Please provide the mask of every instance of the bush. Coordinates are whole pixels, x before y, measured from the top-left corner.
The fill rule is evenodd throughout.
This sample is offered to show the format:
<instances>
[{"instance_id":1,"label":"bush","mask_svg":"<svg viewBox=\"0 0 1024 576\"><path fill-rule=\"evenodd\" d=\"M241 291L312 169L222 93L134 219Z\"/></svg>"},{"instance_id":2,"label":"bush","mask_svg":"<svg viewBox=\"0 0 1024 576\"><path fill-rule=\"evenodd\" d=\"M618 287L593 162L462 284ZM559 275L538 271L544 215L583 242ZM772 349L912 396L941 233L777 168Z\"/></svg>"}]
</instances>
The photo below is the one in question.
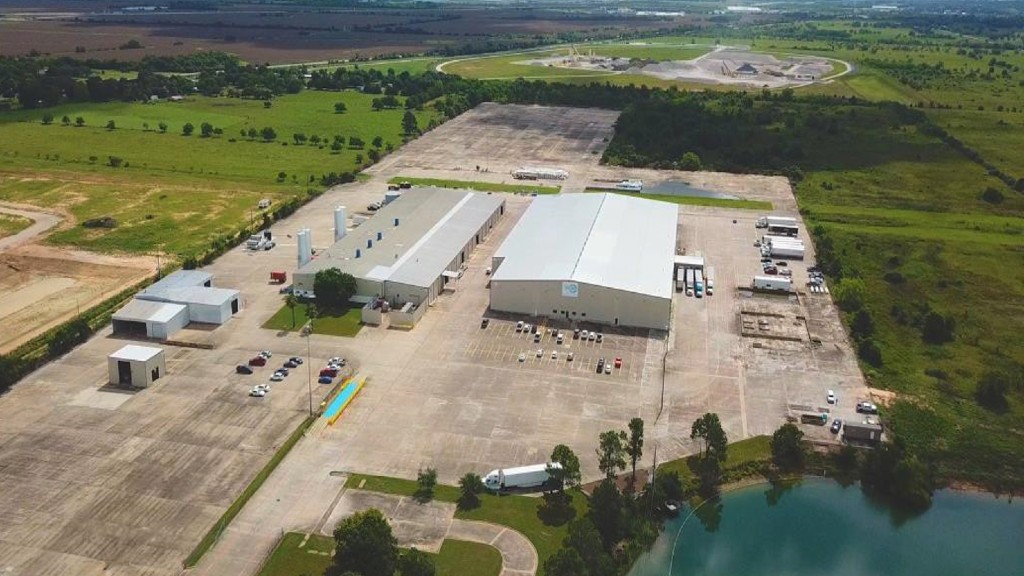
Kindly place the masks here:
<instances>
[{"instance_id":1,"label":"bush","mask_svg":"<svg viewBox=\"0 0 1024 576\"><path fill-rule=\"evenodd\" d=\"M433 499L435 489L437 481L437 473L435 469L431 468L418 471L417 484L418 486L413 498L422 503Z\"/></svg>"},{"instance_id":2,"label":"bush","mask_svg":"<svg viewBox=\"0 0 1024 576\"><path fill-rule=\"evenodd\" d=\"M995 412L1005 412L1010 407L1006 395L1012 385L1012 378L1009 373L1002 371L988 371L980 380L977 385L975 396L979 404L984 407Z\"/></svg>"},{"instance_id":3,"label":"bush","mask_svg":"<svg viewBox=\"0 0 1024 576\"><path fill-rule=\"evenodd\" d=\"M882 367L883 363L883 359L881 351L873 339L867 338L860 342L858 345L857 351L859 356L863 361L876 368Z\"/></svg>"},{"instance_id":4,"label":"bush","mask_svg":"<svg viewBox=\"0 0 1024 576\"><path fill-rule=\"evenodd\" d=\"M866 286L862 279L856 278L844 278L838 282L833 291L836 301L840 308L846 311L855 311L860 309L863 305L863 299L866 292Z\"/></svg>"},{"instance_id":5,"label":"bush","mask_svg":"<svg viewBox=\"0 0 1024 576\"><path fill-rule=\"evenodd\" d=\"M930 311L925 317L921 328L923 340L927 343L932 344L942 344L954 340L955 322L953 318L945 316L934 311Z\"/></svg>"},{"instance_id":6,"label":"bush","mask_svg":"<svg viewBox=\"0 0 1024 576\"><path fill-rule=\"evenodd\" d=\"M981 195L982 200L991 204L999 204L1003 202L1005 198L1003 194L997 189L993 187L987 187Z\"/></svg>"}]
</instances>

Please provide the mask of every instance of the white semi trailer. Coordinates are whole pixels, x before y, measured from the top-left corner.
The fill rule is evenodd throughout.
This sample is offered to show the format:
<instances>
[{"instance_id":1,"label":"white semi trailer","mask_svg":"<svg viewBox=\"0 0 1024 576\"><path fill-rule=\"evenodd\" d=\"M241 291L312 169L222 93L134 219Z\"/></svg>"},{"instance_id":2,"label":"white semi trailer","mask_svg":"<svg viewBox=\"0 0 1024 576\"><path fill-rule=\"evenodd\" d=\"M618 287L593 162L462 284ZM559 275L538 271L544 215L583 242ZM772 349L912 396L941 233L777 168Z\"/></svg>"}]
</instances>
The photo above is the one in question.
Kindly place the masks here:
<instances>
[{"instance_id":1,"label":"white semi trailer","mask_svg":"<svg viewBox=\"0 0 1024 576\"><path fill-rule=\"evenodd\" d=\"M805 253L805 247L802 245L797 245L777 243L772 243L770 250L770 255L774 258L804 259Z\"/></svg>"},{"instance_id":2,"label":"white semi trailer","mask_svg":"<svg viewBox=\"0 0 1024 576\"><path fill-rule=\"evenodd\" d=\"M503 469L497 469L490 472L484 477L484 484L487 489L495 492L518 488L530 488L542 486L551 480L548 471L548 467L561 469L561 465L556 462Z\"/></svg>"},{"instance_id":3,"label":"white semi trailer","mask_svg":"<svg viewBox=\"0 0 1024 576\"><path fill-rule=\"evenodd\" d=\"M792 292L792 282L791 278L780 276L754 276L752 284L752 288L759 290L787 292Z\"/></svg>"},{"instance_id":4,"label":"white semi trailer","mask_svg":"<svg viewBox=\"0 0 1024 576\"><path fill-rule=\"evenodd\" d=\"M694 296L694 270L688 268L685 272L686 286L686 290L685 292L686 296Z\"/></svg>"},{"instance_id":5,"label":"white semi trailer","mask_svg":"<svg viewBox=\"0 0 1024 576\"><path fill-rule=\"evenodd\" d=\"M706 284L705 289L707 295L712 297L714 288L714 266L706 268L705 280Z\"/></svg>"}]
</instances>

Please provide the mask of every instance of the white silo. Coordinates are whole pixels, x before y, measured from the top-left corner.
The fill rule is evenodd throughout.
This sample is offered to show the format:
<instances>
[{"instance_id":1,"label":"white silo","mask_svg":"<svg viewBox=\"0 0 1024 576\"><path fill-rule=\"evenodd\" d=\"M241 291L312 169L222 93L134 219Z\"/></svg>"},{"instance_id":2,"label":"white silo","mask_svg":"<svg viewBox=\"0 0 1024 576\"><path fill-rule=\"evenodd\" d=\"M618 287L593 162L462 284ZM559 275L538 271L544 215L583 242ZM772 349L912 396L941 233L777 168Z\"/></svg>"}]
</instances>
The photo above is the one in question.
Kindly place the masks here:
<instances>
[{"instance_id":1,"label":"white silo","mask_svg":"<svg viewBox=\"0 0 1024 576\"><path fill-rule=\"evenodd\" d=\"M337 206L334 212L334 225L335 229L334 234L334 239L336 243L346 235L346 206Z\"/></svg>"},{"instance_id":2,"label":"white silo","mask_svg":"<svg viewBox=\"0 0 1024 576\"><path fill-rule=\"evenodd\" d=\"M309 262L311 258L309 249L310 245L309 230L304 228L297 233L297 247L298 267L300 268Z\"/></svg>"}]
</instances>

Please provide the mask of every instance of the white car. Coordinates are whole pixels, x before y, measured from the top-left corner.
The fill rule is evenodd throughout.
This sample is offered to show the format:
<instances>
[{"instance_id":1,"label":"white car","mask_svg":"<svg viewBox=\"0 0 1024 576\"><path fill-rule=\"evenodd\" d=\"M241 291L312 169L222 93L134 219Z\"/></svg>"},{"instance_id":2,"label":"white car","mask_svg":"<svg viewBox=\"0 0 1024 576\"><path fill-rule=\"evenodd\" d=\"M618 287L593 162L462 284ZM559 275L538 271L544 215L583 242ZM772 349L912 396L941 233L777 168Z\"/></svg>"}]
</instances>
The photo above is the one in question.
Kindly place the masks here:
<instances>
[{"instance_id":1,"label":"white car","mask_svg":"<svg viewBox=\"0 0 1024 576\"><path fill-rule=\"evenodd\" d=\"M606 362L604 366L604 373L607 374L611 374L612 372L612 363L608 362Z\"/></svg>"},{"instance_id":2,"label":"white car","mask_svg":"<svg viewBox=\"0 0 1024 576\"><path fill-rule=\"evenodd\" d=\"M267 350L263 350L258 353L258 356L260 356L266 359L270 359L272 357L272 353L271 352Z\"/></svg>"},{"instance_id":3,"label":"white car","mask_svg":"<svg viewBox=\"0 0 1024 576\"><path fill-rule=\"evenodd\" d=\"M553 350L551 354L551 359L556 360L557 360L558 355L557 354L557 350Z\"/></svg>"},{"instance_id":4,"label":"white car","mask_svg":"<svg viewBox=\"0 0 1024 576\"><path fill-rule=\"evenodd\" d=\"M262 389L254 388L250 390L249 396L254 397L261 397L261 398L266 396L266 391Z\"/></svg>"},{"instance_id":5,"label":"white car","mask_svg":"<svg viewBox=\"0 0 1024 576\"><path fill-rule=\"evenodd\" d=\"M536 352L536 356L537 358L541 358L543 355L543 351L542 349L538 349Z\"/></svg>"},{"instance_id":6,"label":"white car","mask_svg":"<svg viewBox=\"0 0 1024 576\"><path fill-rule=\"evenodd\" d=\"M827 395L827 400L828 404L836 404L837 400L837 398L833 390L828 390Z\"/></svg>"},{"instance_id":7,"label":"white car","mask_svg":"<svg viewBox=\"0 0 1024 576\"><path fill-rule=\"evenodd\" d=\"M591 341L596 341L597 337L597 333L593 332L590 332L588 336L588 340Z\"/></svg>"},{"instance_id":8,"label":"white car","mask_svg":"<svg viewBox=\"0 0 1024 576\"><path fill-rule=\"evenodd\" d=\"M583 330L580 334L580 339L582 340L586 340L588 339L589 333L587 330Z\"/></svg>"},{"instance_id":9,"label":"white car","mask_svg":"<svg viewBox=\"0 0 1024 576\"><path fill-rule=\"evenodd\" d=\"M525 353L521 353L518 357L518 362L525 362L526 358L526 354Z\"/></svg>"},{"instance_id":10,"label":"white car","mask_svg":"<svg viewBox=\"0 0 1024 576\"><path fill-rule=\"evenodd\" d=\"M346 359L341 357L333 357L329 359L328 359L327 363L330 364L335 364L340 366L344 366L346 362Z\"/></svg>"}]
</instances>

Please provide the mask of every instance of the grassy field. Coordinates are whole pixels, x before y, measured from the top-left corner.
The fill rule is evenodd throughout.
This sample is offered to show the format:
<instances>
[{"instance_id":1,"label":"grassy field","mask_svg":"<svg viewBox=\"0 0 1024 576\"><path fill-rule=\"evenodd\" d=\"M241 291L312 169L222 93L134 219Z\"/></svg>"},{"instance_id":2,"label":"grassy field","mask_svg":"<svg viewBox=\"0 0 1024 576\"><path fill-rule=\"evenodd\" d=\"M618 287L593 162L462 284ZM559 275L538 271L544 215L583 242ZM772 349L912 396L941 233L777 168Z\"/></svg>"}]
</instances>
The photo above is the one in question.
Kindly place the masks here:
<instances>
[{"instance_id":1,"label":"grassy field","mask_svg":"<svg viewBox=\"0 0 1024 576\"><path fill-rule=\"evenodd\" d=\"M361 309L353 308L340 315L322 314L313 321L313 333L318 334L345 337L355 337L361 329ZM292 311L288 306L284 306L277 312L264 324L262 328L283 331L296 331L301 329L309 319L307 304L299 303L294 310L294 323Z\"/></svg>"},{"instance_id":2,"label":"grassy field","mask_svg":"<svg viewBox=\"0 0 1024 576\"><path fill-rule=\"evenodd\" d=\"M401 125L402 110L371 111L372 96L353 92L332 93L308 91L275 99L269 109L261 101L197 97L181 103L133 103L69 104L45 111L55 117L53 125L41 124L42 111L0 112L0 199L59 209L70 214L76 222L108 216L118 220L116 229L91 229L75 226L55 232L47 241L101 251L188 253L207 246L212 239L235 232L241 225L260 215L255 208L261 197L279 201L305 196L311 181L326 173L358 170L357 155L367 156L367 151L346 147L337 153L328 146L295 145L294 133L331 139L336 135L361 138L369 145L376 136L397 147L402 144ZM273 142L241 138L242 129L272 127L278 135ZM223 130L223 135L204 138L198 134L203 121ZM346 102L348 113L334 114L334 102ZM181 135L184 123L193 123L196 132L189 136ZM433 111L418 112L421 126L430 121ZM73 126L77 117L85 119L84 127ZM111 156L120 159L119 167L111 167ZM108 119L116 123L113 131L105 128ZM167 133L159 132L159 123L167 123ZM62 117L67 116L73 125L62 126Z\"/></svg>"},{"instance_id":3,"label":"grassy field","mask_svg":"<svg viewBox=\"0 0 1024 576\"><path fill-rule=\"evenodd\" d=\"M765 461L771 458L770 436L757 436L728 444L727 458L723 466L723 472L727 473L753 462ZM696 462L697 456L690 456L685 458L668 461L658 466L659 472L676 472L684 482L695 482L696 478L691 467Z\"/></svg>"},{"instance_id":4,"label":"grassy field","mask_svg":"<svg viewBox=\"0 0 1024 576\"><path fill-rule=\"evenodd\" d=\"M16 234L32 225L32 220L27 218L15 215L0 213L0 238Z\"/></svg>"},{"instance_id":5,"label":"grassy field","mask_svg":"<svg viewBox=\"0 0 1024 576\"><path fill-rule=\"evenodd\" d=\"M773 206L771 202L756 200L711 198L691 196L683 196L664 194L653 194L638 192L620 191L601 188L586 188L584 192L593 193L611 193L666 202L683 205L709 206L741 209L762 210L772 210Z\"/></svg>"},{"instance_id":6,"label":"grassy field","mask_svg":"<svg viewBox=\"0 0 1024 576\"><path fill-rule=\"evenodd\" d=\"M556 525L544 523L539 513L544 503L543 499L516 495L504 495L500 496L487 493L481 496L481 506L472 510L461 510L456 513L457 518L490 522L512 528L524 534L534 545L538 552L541 564L558 550L567 532L567 521ZM415 493L417 486L416 481L354 474L347 479L346 488L357 488L363 483L363 489L398 495L411 496ZM442 501L456 502L460 492L454 487L439 485L435 492L435 498ZM581 492L571 492L575 514L582 514L586 509L585 497ZM543 576L542 567L537 573Z\"/></svg>"},{"instance_id":7,"label":"grassy field","mask_svg":"<svg viewBox=\"0 0 1024 576\"><path fill-rule=\"evenodd\" d=\"M388 180L389 184L396 184L407 182L415 186L429 186L445 188L468 189L483 191L518 193L555 194L560 192L561 186L530 185L522 184L510 184L487 182L424 178L417 178L402 176L397 176Z\"/></svg>"},{"instance_id":8,"label":"grassy field","mask_svg":"<svg viewBox=\"0 0 1024 576\"><path fill-rule=\"evenodd\" d=\"M291 532L285 535L260 571L258 576L322 576L332 563L332 555L335 545L333 538L319 535L309 535L308 540L306 534ZM483 544L452 540L444 540L439 553L430 555L434 562L437 576L497 576L501 571L501 556L497 549ZM306 540L305 546L301 545Z\"/></svg>"}]
</instances>

